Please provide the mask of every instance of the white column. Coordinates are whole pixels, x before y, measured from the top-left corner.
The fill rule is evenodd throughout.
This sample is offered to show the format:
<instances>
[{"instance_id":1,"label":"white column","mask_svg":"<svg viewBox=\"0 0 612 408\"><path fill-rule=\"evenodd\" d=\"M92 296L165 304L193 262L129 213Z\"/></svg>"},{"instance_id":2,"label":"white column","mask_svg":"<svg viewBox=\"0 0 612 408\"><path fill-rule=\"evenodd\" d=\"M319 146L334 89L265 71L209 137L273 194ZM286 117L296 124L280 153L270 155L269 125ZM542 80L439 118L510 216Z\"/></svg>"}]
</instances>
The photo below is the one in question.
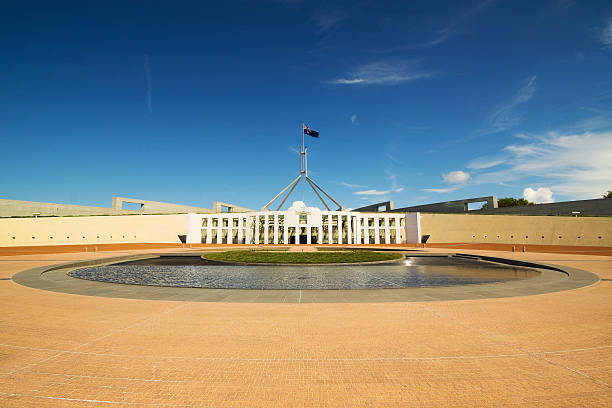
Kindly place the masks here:
<instances>
[{"instance_id":1,"label":"white column","mask_svg":"<svg viewBox=\"0 0 612 408\"><path fill-rule=\"evenodd\" d=\"M202 216L198 215L194 213L187 213L186 238L186 243L201 243L202 225Z\"/></svg>"},{"instance_id":2,"label":"white column","mask_svg":"<svg viewBox=\"0 0 612 408\"><path fill-rule=\"evenodd\" d=\"M278 244L279 226L279 220L278 213L275 213L274 216L274 226L273 235L274 233L273 242L274 244Z\"/></svg>"},{"instance_id":3,"label":"white column","mask_svg":"<svg viewBox=\"0 0 612 408\"><path fill-rule=\"evenodd\" d=\"M307 238L307 244L311 244L311 227L307 224L306 228Z\"/></svg>"},{"instance_id":4,"label":"white column","mask_svg":"<svg viewBox=\"0 0 612 408\"><path fill-rule=\"evenodd\" d=\"M245 239L245 243L249 244L252 238L252 232L250 218L251 220L250 216L247 216L246 219L247 220L246 224L246 228L245 232L246 234Z\"/></svg>"},{"instance_id":5,"label":"white column","mask_svg":"<svg viewBox=\"0 0 612 408\"><path fill-rule=\"evenodd\" d=\"M210 217L206 217L207 219L207 225L206 229L207 231L206 238L206 242L207 244L211 244L212 242L212 228L211 230L212 224L212 220Z\"/></svg>"},{"instance_id":6,"label":"white column","mask_svg":"<svg viewBox=\"0 0 612 408\"><path fill-rule=\"evenodd\" d=\"M375 235L374 238L375 244L380 244L379 229L379 217L377 213L374 218Z\"/></svg>"},{"instance_id":7,"label":"white column","mask_svg":"<svg viewBox=\"0 0 612 408\"><path fill-rule=\"evenodd\" d=\"M254 242L255 244L259 244L259 215L256 215L255 217L254 236Z\"/></svg>"},{"instance_id":8,"label":"white column","mask_svg":"<svg viewBox=\"0 0 612 408\"><path fill-rule=\"evenodd\" d=\"M396 238L396 243L403 243L401 239L401 232L400 217L396 215L395 220Z\"/></svg>"},{"instance_id":9,"label":"white column","mask_svg":"<svg viewBox=\"0 0 612 408\"><path fill-rule=\"evenodd\" d=\"M233 216L229 216L228 219L227 238L227 242L228 244L232 244L233 243L232 239L233 231Z\"/></svg>"},{"instance_id":10,"label":"white column","mask_svg":"<svg viewBox=\"0 0 612 408\"><path fill-rule=\"evenodd\" d=\"M269 218L268 214L266 214L264 220L264 244L268 244L269 236Z\"/></svg>"},{"instance_id":11,"label":"white column","mask_svg":"<svg viewBox=\"0 0 612 408\"><path fill-rule=\"evenodd\" d=\"M323 242L323 224L321 221L320 227L318 229L318 238L317 242L318 244L322 244Z\"/></svg>"},{"instance_id":12,"label":"white column","mask_svg":"<svg viewBox=\"0 0 612 408\"><path fill-rule=\"evenodd\" d=\"M353 222L353 218L349 213L347 216L347 244L352 244L352 234Z\"/></svg>"},{"instance_id":13,"label":"white column","mask_svg":"<svg viewBox=\"0 0 612 408\"><path fill-rule=\"evenodd\" d=\"M288 225L286 217L285 216L284 222L284 226L283 230L284 233L283 242L285 245L289 243L288 230Z\"/></svg>"},{"instance_id":14,"label":"white column","mask_svg":"<svg viewBox=\"0 0 612 408\"><path fill-rule=\"evenodd\" d=\"M342 244L343 237L342 236L343 231L342 230L342 217L341 212L338 216L338 244Z\"/></svg>"},{"instance_id":15,"label":"white column","mask_svg":"<svg viewBox=\"0 0 612 408\"><path fill-rule=\"evenodd\" d=\"M391 230L390 224L390 220L389 216L385 216L385 241L388 245L390 242L390 228Z\"/></svg>"},{"instance_id":16,"label":"white column","mask_svg":"<svg viewBox=\"0 0 612 408\"><path fill-rule=\"evenodd\" d=\"M220 216L218 216L217 219L217 236L216 243L219 244L221 243L222 235L222 230L223 218Z\"/></svg>"},{"instance_id":17,"label":"white column","mask_svg":"<svg viewBox=\"0 0 612 408\"><path fill-rule=\"evenodd\" d=\"M242 216L238 218L238 233L237 238L239 243L242 243L243 233L243 221L244 217Z\"/></svg>"},{"instance_id":18,"label":"white column","mask_svg":"<svg viewBox=\"0 0 612 408\"><path fill-rule=\"evenodd\" d=\"M332 214L333 213L329 212L328 219L328 243L331 244L333 243L333 233L332 218Z\"/></svg>"}]
</instances>

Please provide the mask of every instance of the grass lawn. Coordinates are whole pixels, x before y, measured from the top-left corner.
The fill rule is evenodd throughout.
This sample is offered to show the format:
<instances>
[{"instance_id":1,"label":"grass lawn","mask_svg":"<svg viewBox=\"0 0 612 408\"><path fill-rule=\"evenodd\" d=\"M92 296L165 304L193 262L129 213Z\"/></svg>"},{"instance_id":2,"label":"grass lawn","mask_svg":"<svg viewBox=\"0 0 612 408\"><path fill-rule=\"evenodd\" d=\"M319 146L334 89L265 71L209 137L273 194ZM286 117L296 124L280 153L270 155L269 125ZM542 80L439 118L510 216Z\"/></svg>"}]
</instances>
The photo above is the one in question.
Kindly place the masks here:
<instances>
[{"instance_id":1,"label":"grass lawn","mask_svg":"<svg viewBox=\"0 0 612 408\"><path fill-rule=\"evenodd\" d=\"M401 253L385 252L363 251L344 251L322 252L284 252L256 251L249 250L245 251L232 251L209 253L203 255L206 259L231 262L260 263L312 264L337 263L352 263L382 261L387 260L401 259L405 256Z\"/></svg>"}]
</instances>

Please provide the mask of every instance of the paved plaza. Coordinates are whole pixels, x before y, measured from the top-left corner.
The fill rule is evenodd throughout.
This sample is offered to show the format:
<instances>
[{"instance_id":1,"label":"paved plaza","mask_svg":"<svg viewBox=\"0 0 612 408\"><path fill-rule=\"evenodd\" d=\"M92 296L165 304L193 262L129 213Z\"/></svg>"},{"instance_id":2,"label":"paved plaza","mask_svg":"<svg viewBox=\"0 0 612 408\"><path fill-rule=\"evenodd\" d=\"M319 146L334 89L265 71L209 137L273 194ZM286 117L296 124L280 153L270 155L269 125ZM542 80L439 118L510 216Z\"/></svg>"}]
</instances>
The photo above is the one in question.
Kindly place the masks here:
<instances>
[{"instance_id":1,"label":"paved plaza","mask_svg":"<svg viewBox=\"0 0 612 408\"><path fill-rule=\"evenodd\" d=\"M122 251L59 253L0 256L0 407L48 406L239 407L276 406L316 407L479 406L563 406L606 407L612 405L612 257L595 255L505 252L469 249L469 253L548 263L586 270L598 275L603 280L585 288L530 296L452 301L362 303L250 303L141 300L57 293L20 285L9 279L15 274L28 269L77 260L167 251L163 248ZM425 249L434 252L448 252L448 249Z\"/></svg>"}]
</instances>

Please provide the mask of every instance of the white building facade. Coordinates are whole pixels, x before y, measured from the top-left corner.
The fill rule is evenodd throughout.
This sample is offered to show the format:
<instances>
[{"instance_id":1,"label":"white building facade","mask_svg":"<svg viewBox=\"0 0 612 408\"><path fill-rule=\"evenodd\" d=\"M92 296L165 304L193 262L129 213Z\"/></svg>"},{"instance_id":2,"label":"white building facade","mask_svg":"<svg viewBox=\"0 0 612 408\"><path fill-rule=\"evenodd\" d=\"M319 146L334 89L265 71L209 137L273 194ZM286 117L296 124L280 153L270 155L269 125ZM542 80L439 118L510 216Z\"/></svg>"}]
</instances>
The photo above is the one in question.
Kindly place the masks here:
<instances>
[{"instance_id":1,"label":"white building facade","mask_svg":"<svg viewBox=\"0 0 612 408\"><path fill-rule=\"evenodd\" d=\"M300 202L295 202L293 206L285 211L268 211L239 213L189 214L188 219L186 243L222 244L376 244L396 244L420 242L420 222L418 213L364 213L352 211L323 211L315 207L307 207Z\"/></svg>"}]
</instances>

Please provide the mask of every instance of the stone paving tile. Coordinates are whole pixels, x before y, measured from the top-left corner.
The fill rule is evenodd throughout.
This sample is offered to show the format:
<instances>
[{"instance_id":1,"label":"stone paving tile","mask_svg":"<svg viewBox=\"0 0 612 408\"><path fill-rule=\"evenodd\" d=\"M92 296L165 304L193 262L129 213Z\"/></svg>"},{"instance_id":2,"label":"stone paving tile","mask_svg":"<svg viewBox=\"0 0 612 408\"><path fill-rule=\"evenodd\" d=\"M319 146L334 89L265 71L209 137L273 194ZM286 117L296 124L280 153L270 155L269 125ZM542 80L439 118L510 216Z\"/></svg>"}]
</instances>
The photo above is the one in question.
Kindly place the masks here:
<instances>
[{"instance_id":1,"label":"stone paving tile","mask_svg":"<svg viewBox=\"0 0 612 408\"><path fill-rule=\"evenodd\" d=\"M419 303L333 304L200 303L103 298L54 293L24 287L9 281L0 282L0 407L94 406L295 407L501 406L604 407L612 406L612 283L604 282L578 290L513 298ZM538 260L586 269L604 276L612 270L612 258L572 255L503 253L509 257ZM32 255L18 267L31 268L41 265L35 258L59 260L82 259L83 254ZM11 274L7 262L0 262L0 273ZM503 255L490 250L482 254Z\"/></svg>"},{"instance_id":2,"label":"stone paving tile","mask_svg":"<svg viewBox=\"0 0 612 408\"><path fill-rule=\"evenodd\" d=\"M0 376L5 376L15 371L47 359L58 354L58 351L52 350L43 350L17 346L7 346L0 343Z\"/></svg>"},{"instance_id":3,"label":"stone paving tile","mask_svg":"<svg viewBox=\"0 0 612 408\"><path fill-rule=\"evenodd\" d=\"M33 371L33 376L44 378L48 383L40 380L36 388L29 391L15 390L15 394L43 399L47 398L123 402L129 404L187 404L195 406L227 406L223 403L231 399L231 406L268 406L276 404L284 405L296 400L326 405L379 406L407 405L446 406L473 404L495 405L499 403L522 404L534 403L554 405L565 400L579 400L584 404L595 403L601 394L611 395L607 387L576 375L572 372L528 357L458 361L393 361L377 362L377 369L372 370L371 362L357 361L308 361L300 362L270 361L264 362L240 361L188 364L190 376L182 377L185 371L173 369L172 365L165 366L175 381L167 382L114 377L102 378L68 376L51 376Z\"/></svg>"},{"instance_id":4,"label":"stone paving tile","mask_svg":"<svg viewBox=\"0 0 612 408\"><path fill-rule=\"evenodd\" d=\"M578 350L573 352L563 353L559 353L553 352L541 356L554 363L577 371L596 380L606 384L612 384L612 346L604 348L584 350Z\"/></svg>"}]
</instances>

